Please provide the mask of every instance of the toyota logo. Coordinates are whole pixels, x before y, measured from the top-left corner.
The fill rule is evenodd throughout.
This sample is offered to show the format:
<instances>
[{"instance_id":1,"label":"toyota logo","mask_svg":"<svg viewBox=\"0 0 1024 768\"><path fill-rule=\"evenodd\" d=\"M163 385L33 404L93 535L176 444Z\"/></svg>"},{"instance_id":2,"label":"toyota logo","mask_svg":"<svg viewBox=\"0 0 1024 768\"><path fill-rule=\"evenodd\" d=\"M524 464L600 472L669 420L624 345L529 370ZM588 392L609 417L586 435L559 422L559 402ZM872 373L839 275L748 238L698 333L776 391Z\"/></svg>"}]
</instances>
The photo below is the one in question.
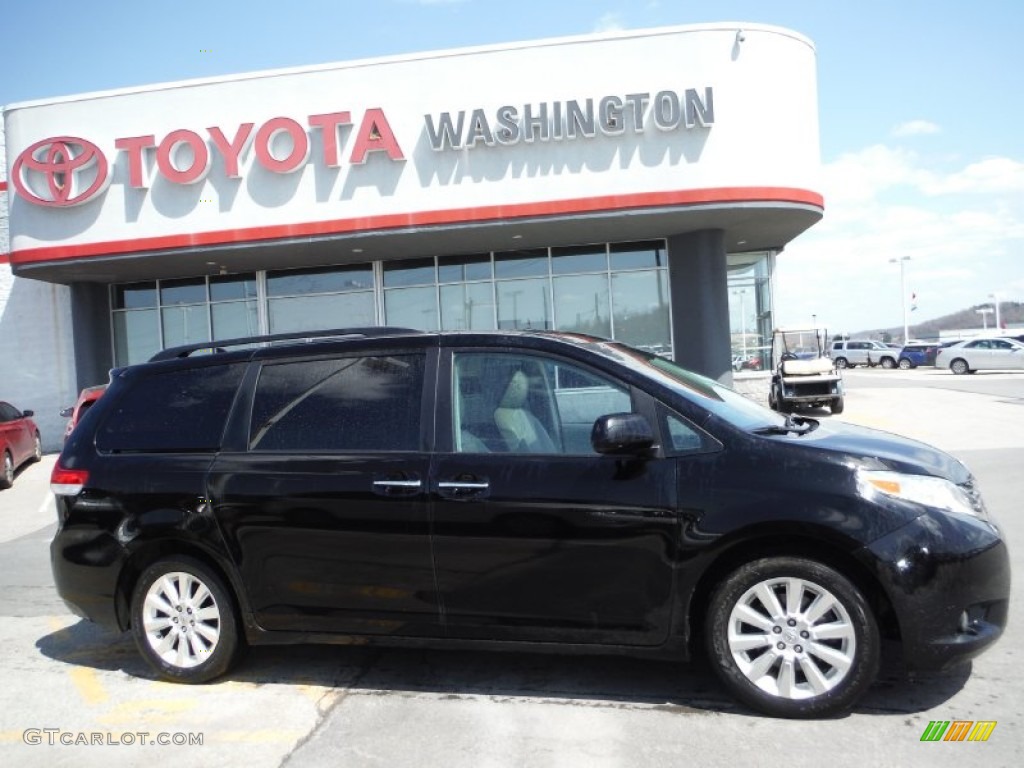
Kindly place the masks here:
<instances>
[{"instance_id":1,"label":"toyota logo","mask_svg":"<svg viewBox=\"0 0 1024 768\"><path fill-rule=\"evenodd\" d=\"M41 140L26 149L17 157L12 170L11 180L18 194L24 199L36 205L52 207L68 207L82 204L94 198L104 190L109 182L109 167L105 156L95 144L80 138L63 136Z\"/></svg>"}]
</instances>

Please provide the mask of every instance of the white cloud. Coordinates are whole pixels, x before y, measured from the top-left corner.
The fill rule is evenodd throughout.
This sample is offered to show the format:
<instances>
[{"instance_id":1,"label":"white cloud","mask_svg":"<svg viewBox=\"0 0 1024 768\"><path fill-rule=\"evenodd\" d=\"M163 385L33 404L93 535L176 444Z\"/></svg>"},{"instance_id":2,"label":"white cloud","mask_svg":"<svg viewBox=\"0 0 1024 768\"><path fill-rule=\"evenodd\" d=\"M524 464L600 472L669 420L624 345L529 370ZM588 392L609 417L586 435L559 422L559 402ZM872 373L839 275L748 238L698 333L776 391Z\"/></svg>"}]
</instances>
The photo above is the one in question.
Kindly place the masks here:
<instances>
[{"instance_id":1,"label":"white cloud","mask_svg":"<svg viewBox=\"0 0 1024 768\"><path fill-rule=\"evenodd\" d=\"M603 32L620 31L625 29L619 13L610 12L601 16L595 23L592 31L597 32Z\"/></svg>"},{"instance_id":2,"label":"white cloud","mask_svg":"<svg viewBox=\"0 0 1024 768\"><path fill-rule=\"evenodd\" d=\"M985 158L950 168L904 149L875 145L842 156L823 167L824 219L795 241L779 256L776 286L778 324L807 323L813 313L832 330L853 332L903 324L899 266L888 260L908 256L904 264L908 293L917 292L919 310L912 315L912 323L938 317L984 301L996 289L1008 300L1024 301L1024 163L1008 157Z\"/></svg>"},{"instance_id":3,"label":"white cloud","mask_svg":"<svg viewBox=\"0 0 1024 768\"><path fill-rule=\"evenodd\" d=\"M941 132L940 126L932 122L924 120L914 120L895 125L890 134L895 137L907 137L932 134L936 134Z\"/></svg>"},{"instance_id":4,"label":"white cloud","mask_svg":"<svg viewBox=\"0 0 1024 768\"><path fill-rule=\"evenodd\" d=\"M991 157L969 165L961 171L936 180L924 186L924 191L931 195L942 195L958 193L1015 192L1024 191L1024 163L1001 157Z\"/></svg>"}]
</instances>

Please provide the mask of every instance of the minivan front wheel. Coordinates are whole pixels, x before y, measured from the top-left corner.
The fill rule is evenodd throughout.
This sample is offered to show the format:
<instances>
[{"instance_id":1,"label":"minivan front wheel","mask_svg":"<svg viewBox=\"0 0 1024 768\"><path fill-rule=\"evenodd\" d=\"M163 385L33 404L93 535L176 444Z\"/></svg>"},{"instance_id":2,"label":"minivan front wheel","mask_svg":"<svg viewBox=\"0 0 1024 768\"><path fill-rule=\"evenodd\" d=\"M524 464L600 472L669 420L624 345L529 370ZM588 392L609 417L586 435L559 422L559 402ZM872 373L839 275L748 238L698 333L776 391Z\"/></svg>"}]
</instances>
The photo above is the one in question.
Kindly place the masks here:
<instances>
[{"instance_id":1,"label":"minivan front wheel","mask_svg":"<svg viewBox=\"0 0 1024 768\"><path fill-rule=\"evenodd\" d=\"M225 673L234 661L239 648L238 626L235 617L233 600L220 577L204 564L191 558L182 556L157 561L146 569L137 582L132 599L132 630L137 647L150 666L163 678L172 682L193 683L205 682Z\"/></svg>"},{"instance_id":2,"label":"minivan front wheel","mask_svg":"<svg viewBox=\"0 0 1024 768\"><path fill-rule=\"evenodd\" d=\"M851 707L874 681L879 664L880 640L876 621L862 593L842 574L817 561L795 557L778 557L755 560L737 569L722 582L711 597L706 625L706 643L720 679L739 700L768 715L782 717L822 717L837 714Z\"/></svg>"}]
</instances>

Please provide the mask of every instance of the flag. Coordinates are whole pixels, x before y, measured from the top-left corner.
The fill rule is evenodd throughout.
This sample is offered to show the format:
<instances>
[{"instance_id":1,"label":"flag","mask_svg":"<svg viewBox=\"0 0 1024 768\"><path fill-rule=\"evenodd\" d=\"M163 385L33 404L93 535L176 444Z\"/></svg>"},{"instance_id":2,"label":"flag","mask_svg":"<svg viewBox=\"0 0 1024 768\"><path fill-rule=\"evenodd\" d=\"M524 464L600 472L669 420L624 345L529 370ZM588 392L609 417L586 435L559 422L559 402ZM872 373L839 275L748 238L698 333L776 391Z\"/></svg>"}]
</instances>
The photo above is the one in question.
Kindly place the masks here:
<instances>
[{"instance_id":1,"label":"flag","mask_svg":"<svg viewBox=\"0 0 1024 768\"><path fill-rule=\"evenodd\" d=\"M916 311L917 307L916 298L916 292L913 292L911 298L911 311Z\"/></svg>"}]
</instances>

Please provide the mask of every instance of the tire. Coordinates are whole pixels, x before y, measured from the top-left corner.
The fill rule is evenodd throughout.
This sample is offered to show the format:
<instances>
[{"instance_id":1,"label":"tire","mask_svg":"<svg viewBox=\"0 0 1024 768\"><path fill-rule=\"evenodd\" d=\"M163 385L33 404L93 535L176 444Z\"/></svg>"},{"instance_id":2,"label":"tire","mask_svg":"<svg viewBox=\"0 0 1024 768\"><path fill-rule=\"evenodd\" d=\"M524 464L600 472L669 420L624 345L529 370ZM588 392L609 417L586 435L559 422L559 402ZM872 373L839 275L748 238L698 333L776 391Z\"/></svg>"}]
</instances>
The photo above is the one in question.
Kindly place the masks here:
<instances>
[{"instance_id":1,"label":"tire","mask_svg":"<svg viewBox=\"0 0 1024 768\"><path fill-rule=\"evenodd\" d=\"M853 368L854 366L849 364L848 360L843 357L839 357L835 359L835 367L841 369L849 368Z\"/></svg>"},{"instance_id":2,"label":"tire","mask_svg":"<svg viewBox=\"0 0 1024 768\"><path fill-rule=\"evenodd\" d=\"M887 369L894 369L896 366L896 362L893 358L889 357L882 357L881 364L882 368Z\"/></svg>"},{"instance_id":3,"label":"tire","mask_svg":"<svg viewBox=\"0 0 1024 768\"><path fill-rule=\"evenodd\" d=\"M844 397L839 397L830 402L830 410L833 415L838 415L843 413L844 409Z\"/></svg>"},{"instance_id":4,"label":"tire","mask_svg":"<svg viewBox=\"0 0 1024 768\"><path fill-rule=\"evenodd\" d=\"M777 385L772 384L769 391L768 402L769 408L775 411L779 411L779 399L777 393Z\"/></svg>"},{"instance_id":5,"label":"tire","mask_svg":"<svg viewBox=\"0 0 1024 768\"><path fill-rule=\"evenodd\" d=\"M142 573L133 592L131 607L132 633L141 655L162 679L179 683L203 683L224 674L235 661L241 646L234 600L221 579L212 569L195 559L182 556L156 561Z\"/></svg>"},{"instance_id":6,"label":"tire","mask_svg":"<svg viewBox=\"0 0 1024 768\"><path fill-rule=\"evenodd\" d=\"M37 462L41 461L43 453L42 455L41 439L40 435L37 431L34 436L34 450L32 460L33 462Z\"/></svg>"},{"instance_id":7,"label":"tire","mask_svg":"<svg viewBox=\"0 0 1024 768\"><path fill-rule=\"evenodd\" d=\"M967 361L961 358L956 358L950 362L950 369L954 375L962 375L970 372Z\"/></svg>"},{"instance_id":8,"label":"tire","mask_svg":"<svg viewBox=\"0 0 1024 768\"><path fill-rule=\"evenodd\" d=\"M796 557L774 557L748 562L729 575L712 594L705 625L707 650L721 681L740 701L770 716L795 718L828 717L851 708L874 681L879 666L880 642L876 620L860 591L844 575L817 561Z\"/></svg>"},{"instance_id":9,"label":"tire","mask_svg":"<svg viewBox=\"0 0 1024 768\"><path fill-rule=\"evenodd\" d=\"M915 367L911 360L907 358L901 358L898 363L899 369L903 370L907 370L911 369Z\"/></svg>"},{"instance_id":10,"label":"tire","mask_svg":"<svg viewBox=\"0 0 1024 768\"><path fill-rule=\"evenodd\" d=\"M9 451L4 451L2 459L2 466L0 466L0 489L6 489L12 487L14 478L14 468L13 458Z\"/></svg>"}]
</instances>

